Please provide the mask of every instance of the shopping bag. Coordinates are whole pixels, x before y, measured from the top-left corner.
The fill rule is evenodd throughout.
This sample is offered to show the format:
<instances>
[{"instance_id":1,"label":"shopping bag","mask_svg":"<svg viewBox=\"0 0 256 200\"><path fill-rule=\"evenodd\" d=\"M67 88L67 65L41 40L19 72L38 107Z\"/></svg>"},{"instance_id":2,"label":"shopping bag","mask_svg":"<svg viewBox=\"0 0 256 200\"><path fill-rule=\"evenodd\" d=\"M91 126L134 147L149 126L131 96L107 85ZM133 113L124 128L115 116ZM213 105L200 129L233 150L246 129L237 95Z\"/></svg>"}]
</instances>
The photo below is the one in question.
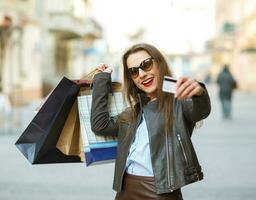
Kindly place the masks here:
<instances>
[{"instance_id":1,"label":"shopping bag","mask_svg":"<svg viewBox=\"0 0 256 200\"><path fill-rule=\"evenodd\" d=\"M70 80L65 77L64 76L57 86L51 93L40 109L36 115L22 134L15 144L16 146L27 159L33 164L54 163L77 162L81 162L81 158L78 156L66 155L61 152L56 146L64 125L71 109L76 99L81 86Z\"/></svg>"},{"instance_id":2,"label":"shopping bag","mask_svg":"<svg viewBox=\"0 0 256 200\"><path fill-rule=\"evenodd\" d=\"M85 127L82 118L80 118L80 132L83 138L83 146L85 157L86 158L85 161L86 166L100 164L109 163L107 162L112 162L116 159L117 143L116 138L113 137L109 142L103 142L99 143L91 142L91 140L89 144L88 136L92 133L90 133L87 135L85 131L89 129L91 127ZM92 136L91 139L93 139Z\"/></svg>"},{"instance_id":3,"label":"shopping bag","mask_svg":"<svg viewBox=\"0 0 256 200\"><path fill-rule=\"evenodd\" d=\"M110 136L99 136L94 134L91 129L90 118L91 107L92 97L91 92L91 88L89 85L86 87L82 87L79 94L78 99L78 108L80 123L80 130L83 140L85 156L85 162L87 166L91 165L100 164L108 162L114 161L116 157L117 143L117 138ZM112 83L112 92L109 96L109 110L110 116L114 116L118 114L124 110L126 106L123 96L120 83Z\"/></svg>"},{"instance_id":4,"label":"shopping bag","mask_svg":"<svg viewBox=\"0 0 256 200\"><path fill-rule=\"evenodd\" d=\"M83 143L82 138L80 132L80 126L78 112L77 104L77 100L76 100L71 109L61 133L57 143L56 146L63 154L70 156L76 156L80 157L80 160L84 162L85 158L83 148Z\"/></svg>"}]
</instances>

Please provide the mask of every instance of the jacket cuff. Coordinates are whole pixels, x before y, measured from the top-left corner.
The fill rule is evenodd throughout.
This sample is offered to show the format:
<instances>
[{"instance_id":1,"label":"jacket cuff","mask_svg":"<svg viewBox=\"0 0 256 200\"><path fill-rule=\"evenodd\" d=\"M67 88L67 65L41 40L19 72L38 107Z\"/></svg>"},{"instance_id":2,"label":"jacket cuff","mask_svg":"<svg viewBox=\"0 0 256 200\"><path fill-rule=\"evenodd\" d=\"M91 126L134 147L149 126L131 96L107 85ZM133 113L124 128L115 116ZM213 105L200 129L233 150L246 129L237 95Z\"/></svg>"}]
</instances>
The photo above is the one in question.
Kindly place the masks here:
<instances>
[{"instance_id":1,"label":"jacket cuff","mask_svg":"<svg viewBox=\"0 0 256 200\"><path fill-rule=\"evenodd\" d=\"M111 73L105 72L99 72L101 73L97 73L94 77L94 81L95 81L99 79L109 79L110 81L111 77Z\"/></svg>"}]
</instances>

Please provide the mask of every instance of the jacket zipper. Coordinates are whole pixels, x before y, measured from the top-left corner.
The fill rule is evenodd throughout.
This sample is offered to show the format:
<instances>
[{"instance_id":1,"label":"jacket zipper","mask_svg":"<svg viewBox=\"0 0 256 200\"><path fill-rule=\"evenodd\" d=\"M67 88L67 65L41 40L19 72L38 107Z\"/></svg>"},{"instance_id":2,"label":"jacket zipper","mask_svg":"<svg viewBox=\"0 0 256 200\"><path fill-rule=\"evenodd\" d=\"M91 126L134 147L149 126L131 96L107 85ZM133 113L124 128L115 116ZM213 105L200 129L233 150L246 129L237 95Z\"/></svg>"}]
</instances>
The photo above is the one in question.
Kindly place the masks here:
<instances>
[{"instance_id":1,"label":"jacket zipper","mask_svg":"<svg viewBox=\"0 0 256 200\"><path fill-rule=\"evenodd\" d=\"M184 145L181 138L181 136L178 132L177 136L179 143L180 144L184 159L185 159L185 162L188 166L188 159L186 154L185 151Z\"/></svg>"},{"instance_id":2,"label":"jacket zipper","mask_svg":"<svg viewBox=\"0 0 256 200\"><path fill-rule=\"evenodd\" d=\"M167 161L167 178L168 186L171 187L170 174L170 162L169 151L168 136L168 132L166 132L165 136L166 134L166 147ZM173 190L170 191L173 192Z\"/></svg>"}]
</instances>

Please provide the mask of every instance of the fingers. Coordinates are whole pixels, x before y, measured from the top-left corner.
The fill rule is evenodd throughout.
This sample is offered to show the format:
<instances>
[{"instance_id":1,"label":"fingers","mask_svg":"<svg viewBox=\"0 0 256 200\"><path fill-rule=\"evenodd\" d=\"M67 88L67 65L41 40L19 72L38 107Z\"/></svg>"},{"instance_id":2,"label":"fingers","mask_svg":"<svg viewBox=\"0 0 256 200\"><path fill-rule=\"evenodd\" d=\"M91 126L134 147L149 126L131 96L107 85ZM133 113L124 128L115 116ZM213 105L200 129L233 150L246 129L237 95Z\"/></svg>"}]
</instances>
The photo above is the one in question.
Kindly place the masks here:
<instances>
[{"instance_id":1,"label":"fingers","mask_svg":"<svg viewBox=\"0 0 256 200\"><path fill-rule=\"evenodd\" d=\"M179 97L185 96L184 95L189 92L189 89L191 90L191 88L187 88L191 85L191 84L193 80L191 79L186 78L188 77L182 77L177 80L176 89L176 95L177 99Z\"/></svg>"},{"instance_id":2,"label":"fingers","mask_svg":"<svg viewBox=\"0 0 256 200\"><path fill-rule=\"evenodd\" d=\"M100 63L96 68L99 72L103 72L104 70L108 68L108 65L104 63Z\"/></svg>"},{"instance_id":3,"label":"fingers","mask_svg":"<svg viewBox=\"0 0 256 200\"><path fill-rule=\"evenodd\" d=\"M101 63L95 68L97 69L97 73L104 72L111 73L112 71L112 69L107 65L109 64Z\"/></svg>"},{"instance_id":4,"label":"fingers","mask_svg":"<svg viewBox=\"0 0 256 200\"><path fill-rule=\"evenodd\" d=\"M107 68L102 72L112 73L112 69L109 67Z\"/></svg>"},{"instance_id":5,"label":"fingers","mask_svg":"<svg viewBox=\"0 0 256 200\"><path fill-rule=\"evenodd\" d=\"M187 78L188 77L182 77L177 80L176 91L175 97L180 100L188 98L190 98L196 95L199 96L201 95L204 89L202 87L196 80Z\"/></svg>"}]
</instances>

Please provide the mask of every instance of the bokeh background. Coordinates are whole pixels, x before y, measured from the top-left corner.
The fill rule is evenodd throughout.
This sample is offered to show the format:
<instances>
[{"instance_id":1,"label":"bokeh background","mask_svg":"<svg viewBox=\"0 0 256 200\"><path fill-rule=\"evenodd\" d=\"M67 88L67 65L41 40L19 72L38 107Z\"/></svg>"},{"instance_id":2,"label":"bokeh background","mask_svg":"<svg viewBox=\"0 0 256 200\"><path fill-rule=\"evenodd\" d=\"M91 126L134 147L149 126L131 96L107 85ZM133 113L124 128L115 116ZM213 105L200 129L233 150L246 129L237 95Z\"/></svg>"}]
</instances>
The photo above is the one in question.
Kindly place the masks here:
<instances>
[{"instance_id":1,"label":"bokeh background","mask_svg":"<svg viewBox=\"0 0 256 200\"><path fill-rule=\"evenodd\" d=\"M83 199L96 200L109 200L114 198L115 193L112 189L114 163L88 167L82 164L67 164L31 165L15 147L15 142L35 115L35 110L63 76L73 79L79 79L90 72L100 63L107 63L114 69L112 77L113 81L122 81L121 56L125 49L131 45L140 42L145 42L153 44L163 52L175 77L184 76L189 76L206 83L212 102L212 113L204 122L203 126L196 130L192 138L205 174L205 179L200 182L184 187L183 192L184 199L227 200L256 200L256 162L255 158L256 142L256 0L250 0L130 0L0 0L0 200L7 200ZM232 106L232 119L224 120L221 115L221 110L216 82L216 78L224 64L229 64L231 72L238 83L238 88L234 91Z\"/></svg>"}]
</instances>

